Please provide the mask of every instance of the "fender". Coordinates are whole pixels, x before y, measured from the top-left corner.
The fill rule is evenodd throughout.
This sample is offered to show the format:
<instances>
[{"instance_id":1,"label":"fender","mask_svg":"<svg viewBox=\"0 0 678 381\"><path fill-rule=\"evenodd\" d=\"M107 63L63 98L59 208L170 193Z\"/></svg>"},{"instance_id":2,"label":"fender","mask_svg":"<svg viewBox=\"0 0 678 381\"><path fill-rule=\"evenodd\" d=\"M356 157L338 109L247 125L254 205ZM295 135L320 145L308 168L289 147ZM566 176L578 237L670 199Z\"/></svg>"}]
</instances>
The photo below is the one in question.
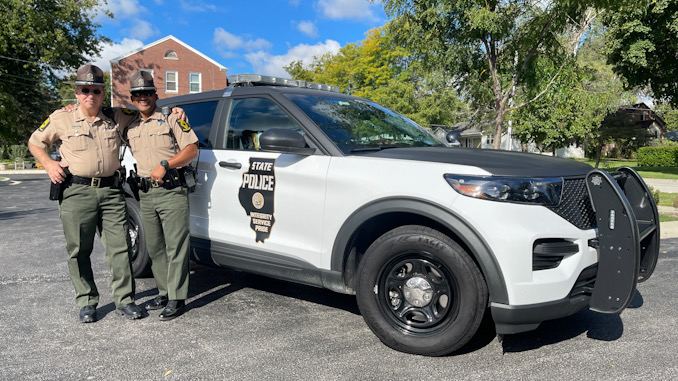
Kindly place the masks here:
<instances>
[{"instance_id":1,"label":"fender","mask_svg":"<svg viewBox=\"0 0 678 381\"><path fill-rule=\"evenodd\" d=\"M387 198L373 201L357 210L346 220L340 229L332 249L331 270L343 274L347 246L353 237L357 229L366 221L377 216L394 212L414 214L425 217L442 225L451 231L470 249L470 253L477 261L485 278L489 291L491 302L508 304L508 294L503 274L493 252L482 237L464 219L438 205L426 200L411 198Z\"/></svg>"}]
</instances>

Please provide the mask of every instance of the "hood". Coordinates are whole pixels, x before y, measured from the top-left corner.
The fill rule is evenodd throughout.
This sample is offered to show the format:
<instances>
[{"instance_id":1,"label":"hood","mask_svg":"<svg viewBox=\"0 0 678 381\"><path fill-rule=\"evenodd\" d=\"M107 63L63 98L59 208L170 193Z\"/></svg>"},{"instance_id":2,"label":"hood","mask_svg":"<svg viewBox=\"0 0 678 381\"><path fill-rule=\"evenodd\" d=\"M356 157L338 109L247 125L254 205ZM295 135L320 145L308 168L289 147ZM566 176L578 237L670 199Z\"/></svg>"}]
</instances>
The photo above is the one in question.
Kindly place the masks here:
<instances>
[{"instance_id":1,"label":"hood","mask_svg":"<svg viewBox=\"0 0 678 381\"><path fill-rule=\"evenodd\" d=\"M366 155L384 158L423 161L472 166L481 168L497 176L530 177L572 177L583 176L593 168L589 165L572 160L536 154L484 149L433 147L417 147L415 148L393 148L380 151L367 153Z\"/></svg>"}]
</instances>

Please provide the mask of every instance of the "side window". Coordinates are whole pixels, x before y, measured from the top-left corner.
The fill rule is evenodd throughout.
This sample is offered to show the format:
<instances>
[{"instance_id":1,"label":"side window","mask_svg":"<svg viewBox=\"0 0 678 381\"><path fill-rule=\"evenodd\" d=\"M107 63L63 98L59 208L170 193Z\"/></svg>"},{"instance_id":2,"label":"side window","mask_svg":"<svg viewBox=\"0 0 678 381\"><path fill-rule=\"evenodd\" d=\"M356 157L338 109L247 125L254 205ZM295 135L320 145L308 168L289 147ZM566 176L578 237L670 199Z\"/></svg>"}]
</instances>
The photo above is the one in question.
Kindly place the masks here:
<instances>
[{"instance_id":1,"label":"side window","mask_svg":"<svg viewBox=\"0 0 678 381\"><path fill-rule=\"evenodd\" d=\"M303 129L276 104L271 100L264 98L248 98L246 99L235 99L232 101L229 115L224 147L227 149L244 150L259 150L259 136L265 131L270 128L274 128L291 129L303 134Z\"/></svg>"},{"instance_id":2,"label":"side window","mask_svg":"<svg viewBox=\"0 0 678 381\"><path fill-rule=\"evenodd\" d=\"M219 101L211 101L207 102L189 104L179 105L185 112L192 128L196 134L199 140L199 147L213 147L209 139L210 131L214 117L215 112Z\"/></svg>"}]
</instances>

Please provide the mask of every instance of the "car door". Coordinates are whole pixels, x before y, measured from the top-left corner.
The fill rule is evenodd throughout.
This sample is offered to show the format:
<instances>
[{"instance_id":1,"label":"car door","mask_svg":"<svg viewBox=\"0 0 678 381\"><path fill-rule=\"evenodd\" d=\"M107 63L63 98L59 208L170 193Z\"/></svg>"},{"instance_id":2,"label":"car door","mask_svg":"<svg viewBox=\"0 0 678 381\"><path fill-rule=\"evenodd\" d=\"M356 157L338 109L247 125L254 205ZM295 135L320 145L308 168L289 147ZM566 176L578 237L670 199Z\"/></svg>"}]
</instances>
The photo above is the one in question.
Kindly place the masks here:
<instances>
[{"instance_id":1,"label":"car door","mask_svg":"<svg viewBox=\"0 0 678 381\"><path fill-rule=\"evenodd\" d=\"M222 125L221 139L210 153L212 179L208 179L209 197L209 236L213 260L220 264L252 269L253 263L267 264L290 269L320 267L321 261L323 217L326 177L330 158L318 153L309 156L305 155L269 152L262 151L258 141L260 134L270 128L280 128L291 129L303 134L301 125L270 97L264 95L232 99Z\"/></svg>"}]
</instances>

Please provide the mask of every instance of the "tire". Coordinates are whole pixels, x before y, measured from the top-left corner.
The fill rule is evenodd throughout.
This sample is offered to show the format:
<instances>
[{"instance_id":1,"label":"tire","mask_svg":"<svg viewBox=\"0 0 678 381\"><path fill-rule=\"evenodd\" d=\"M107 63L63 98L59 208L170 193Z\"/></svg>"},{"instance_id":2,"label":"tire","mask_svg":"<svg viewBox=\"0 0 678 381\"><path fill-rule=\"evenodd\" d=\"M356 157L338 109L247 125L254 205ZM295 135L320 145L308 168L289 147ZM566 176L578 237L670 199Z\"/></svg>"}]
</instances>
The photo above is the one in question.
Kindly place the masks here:
<instances>
[{"instance_id":1,"label":"tire","mask_svg":"<svg viewBox=\"0 0 678 381\"><path fill-rule=\"evenodd\" d=\"M134 278L140 278L147 277L151 274L150 259L146 247L144 230L143 229L139 205L137 201L131 198L127 198L126 200L128 215L128 222L129 226L128 233L131 244L131 251L132 271Z\"/></svg>"},{"instance_id":2,"label":"tire","mask_svg":"<svg viewBox=\"0 0 678 381\"><path fill-rule=\"evenodd\" d=\"M432 356L441 356L459 349L473 337L482 321L487 306L488 294L487 285L475 262L458 244L440 232L426 227L410 225L396 228L386 233L372 243L361 260L358 272L357 303L364 320L377 337L387 346L402 352Z\"/></svg>"}]
</instances>

